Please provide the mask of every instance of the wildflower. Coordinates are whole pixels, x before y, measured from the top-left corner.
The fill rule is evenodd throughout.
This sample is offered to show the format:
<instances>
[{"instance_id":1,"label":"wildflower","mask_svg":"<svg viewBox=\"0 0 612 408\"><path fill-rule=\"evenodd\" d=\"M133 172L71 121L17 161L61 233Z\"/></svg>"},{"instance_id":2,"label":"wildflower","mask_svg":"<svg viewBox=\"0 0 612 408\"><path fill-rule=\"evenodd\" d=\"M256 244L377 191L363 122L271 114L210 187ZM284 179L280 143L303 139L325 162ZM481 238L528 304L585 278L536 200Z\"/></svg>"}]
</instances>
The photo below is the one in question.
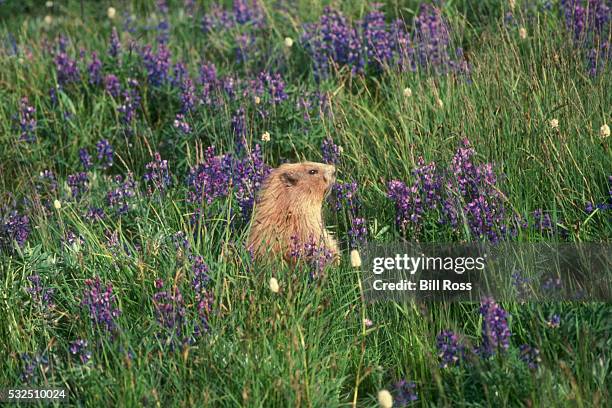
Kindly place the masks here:
<instances>
[{"instance_id":1,"label":"wildflower","mask_svg":"<svg viewBox=\"0 0 612 408\"><path fill-rule=\"evenodd\" d=\"M67 176L67 183L73 198L78 198L88 190L89 180L87 173L83 172L72 174Z\"/></svg>"},{"instance_id":2,"label":"wildflower","mask_svg":"<svg viewBox=\"0 0 612 408\"><path fill-rule=\"evenodd\" d=\"M82 364L86 363L90 360L91 356L91 351L87 350L88 344L86 340L78 339L70 343L69 350L72 355L77 356Z\"/></svg>"},{"instance_id":3,"label":"wildflower","mask_svg":"<svg viewBox=\"0 0 612 408\"><path fill-rule=\"evenodd\" d=\"M30 233L30 221L28 216L19 214L15 209L5 214L0 213L0 249L7 248L12 248L14 241L20 247L24 246Z\"/></svg>"},{"instance_id":4,"label":"wildflower","mask_svg":"<svg viewBox=\"0 0 612 408\"><path fill-rule=\"evenodd\" d=\"M381 408L392 408L393 406L393 398L391 394L388 390L384 389L378 392L377 396L378 402Z\"/></svg>"},{"instance_id":5,"label":"wildflower","mask_svg":"<svg viewBox=\"0 0 612 408\"><path fill-rule=\"evenodd\" d=\"M187 134L191 133L191 127L187 121L186 120L184 115L182 114L177 114L173 123L173 127L181 132L185 134Z\"/></svg>"},{"instance_id":6,"label":"wildflower","mask_svg":"<svg viewBox=\"0 0 612 408\"><path fill-rule=\"evenodd\" d=\"M96 143L97 153L97 157L99 160L103 160L103 169L107 169L113 166L114 151L110 143L107 139L103 139Z\"/></svg>"},{"instance_id":7,"label":"wildflower","mask_svg":"<svg viewBox=\"0 0 612 408\"><path fill-rule=\"evenodd\" d=\"M610 128L607 124L603 124L600 128L600 134L601 138L606 138L610 136Z\"/></svg>"},{"instance_id":8,"label":"wildflower","mask_svg":"<svg viewBox=\"0 0 612 408\"><path fill-rule=\"evenodd\" d=\"M108 284L104 288L99 276L94 278L85 280L86 289L83 294L82 305L89 313L93 327L102 329L111 335L115 333L117 329L116 319L120 315L120 311L116 305L117 304L116 297L113 293L113 289L112 284Z\"/></svg>"},{"instance_id":9,"label":"wildflower","mask_svg":"<svg viewBox=\"0 0 612 408\"><path fill-rule=\"evenodd\" d=\"M509 347L509 339L511 335L507 321L508 313L497 304L494 299L490 298L484 298L481 302L480 312L483 318L482 327L482 345L479 351L485 356L489 356L495 353L497 349L507 350Z\"/></svg>"},{"instance_id":10,"label":"wildflower","mask_svg":"<svg viewBox=\"0 0 612 408\"><path fill-rule=\"evenodd\" d=\"M111 32L110 45L108 50L108 54L112 57L116 59L119 54L121 49L121 44L118 33L116 27L113 27Z\"/></svg>"},{"instance_id":11,"label":"wildflower","mask_svg":"<svg viewBox=\"0 0 612 408\"><path fill-rule=\"evenodd\" d=\"M439 108L443 108L444 104L442 100L439 98L437 98L436 103L436 104Z\"/></svg>"},{"instance_id":12,"label":"wildflower","mask_svg":"<svg viewBox=\"0 0 612 408\"><path fill-rule=\"evenodd\" d=\"M37 122L35 117L36 111L34 107L30 105L28 97L23 97L20 102L19 120L20 130L20 140L32 143L36 141Z\"/></svg>"},{"instance_id":13,"label":"wildflower","mask_svg":"<svg viewBox=\"0 0 612 408\"><path fill-rule=\"evenodd\" d=\"M91 156L87 150L88 149L82 148L79 151L79 158L81 163L83 167L86 171L92 168L93 165Z\"/></svg>"},{"instance_id":14,"label":"wildflower","mask_svg":"<svg viewBox=\"0 0 612 408\"><path fill-rule=\"evenodd\" d=\"M89 83L93 85L99 85L102 81L101 71L102 69L102 63L98 57L95 51L91 53L91 61L87 68L89 75Z\"/></svg>"},{"instance_id":15,"label":"wildflower","mask_svg":"<svg viewBox=\"0 0 612 408\"><path fill-rule=\"evenodd\" d=\"M458 336L451 331L446 330L437 335L437 340L438 356L441 360L440 367L445 368L449 366L458 364L464 353L464 346L459 343Z\"/></svg>"},{"instance_id":16,"label":"wildflower","mask_svg":"<svg viewBox=\"0 0 612 408\"><path fill-rule=\"evenodd\" d=\"M560 327L560 316L557 314L553 314L547 322L547 326L551 328L556 328Z\"/></svg>"},{"instance_id":17,"label":"wildflower","mask_svg":"<svg viewBox=\"0 0 612 408\"><path fill-rule=\"evenodd\" d=\"M416 385L414 382L410 381L410 382L403 379L398 382L394 385L393 394L395 394L394 401L396 406L400 407L404 407L419 399L415 391Z\"/></svg>"},{"instance_id":18,"label":"wildflower","mask_svg":"<svg viewBox=\"0 0 612 408\"><path fill-rule=\"evenodd\" d=\"M171 183L170 176L168 169L168 160L162 160L160 155L157 151L154 155L154 160L146 165L146 171L144 175L144 179L148 189L149 195L155 190L163 193Z\"/></svg>"},{"instance_id":19,"label":"wildflower","mask_svg":"<svg viewBox=\"0 0 612 408\"><path fill-rule=\"evenodd\" d=\"M56 291L52 288L44 287L42 283L40 275L32 275L27 278L32 285L25 290L31 295L32 300L32 304L36 307L40 307L47 311L54 308L55 306L53 298Z\"/></svg>"},{"instance_id":20,"label":"wildflower","mask_svg":"<svg viewBox=\"0 0 612 408\"><path fill-rule=\"evenodd\" d=\"M264 142L269 142L271 140L270 133L266 131L262 134L261 139Z\"/></svg>"},{"instance_id":21,"label":"wildflower","mask_svg":"<svg viewBox=\"0 0 612 408\"><path fill-rule=\"evenodd\" d=\"M116 15L116 10L115 8L111 6L112 7L108 7L107 12L107 17L110 19L114 19Z\"/></svg>"},{"instance_id":22,"label":"wildflower","mask_svg":"<svg viewBox=\"0 0 612 408\"><path fill-rule=\"evenodd\" d=\"M285 47L290 48L292 47L294 43L293 39L289 37L285 37L284 42Z\"/></svg>"},{"instance_id":23,"label":"wildflower","mask_svg":"<svg viewBox=\"0 0 612 408\"><path fill-rule=\"evenodd\" d=\"M50 369L50 364L48 356L46 354L42 354L36 353L32 355L23 352L20 356L24 366L23 370L21 374L21 381L28 383L32 383L35 378L41 373L45 376Z\"/></svg>"},{"instance_id":24,"label":"wildflower","mask_svg":"<svg viewBox=\"0 0 612 408\"><path fill-rule=\"evenodd\" d=\"M259 96L255 96L254 98L254 102L257 106L258 105L261 103L261 98Z\"/></svg>"},{"instance_id":25,"label":"wildflower","mask_svg":"<svg viewBox=\"0 0 612 408\"><path fill-rule=\"evenodd\" d=\"M119 97L121 93L121 87L118 78L113 74L109 74L105 76L104 81L105 90L112 96L115 98Z\"/></svg>"},{"instance_id":26,"label":"wildflower","mask_svg":"<svg viewBox=\"0 0 612 408\"><path fill-rule=\"evenodd\" d=\"M271 279L270 277L269 284L270 290L274 293L278 293L280 289L279 283L277 279L273 277Z\"/></svg>"},{"instance_id":27,"label":"wildflower","mask_svg":"<svg viewBox=\"0 0 612 408\"><path fill-rule=\"evenodd\" d=\"M52 8L54 4L53 1L46 1L45 6L48 8Z\"/></svg>"},{"instance_id":28,"label":"wildflower","mask_svg":"<svg viewBox=\"0 0 612 408\"><path fill-rule=\"evenodd\" d=\"M404 89L403 92L404 97L408 98L412 96L412 92L411 88L408 87Z\"/></svg>"},{"instance_id":29,"label":"wildflower","mask_svg":"<svg viewBox=\"0 0 612 408\"><path fill-rule=\"evenodd\" d=\"M110 208L115 210L118 215L125 215L129 211L130 203L136 195L136 183L131 172L130 172L124 177L118 175L114 177L113 183L115 187L107 193L107 202Z\"/></svg>"},{"instance_id":30,"label":"wildflower","mask_svg":"<svg viewBox=\"0 0 612 408\"><path fill-rule=\"evenodd\" d=\"M61 200L55 199L53 203L55 209L61 209L62 205L60 201Z\"/></svg>"},{"instance_id":31,"label":"wildflower","mask_svg":"<svg viewBox=\"0 0 612 408\"><path fill-rule=\"evenodd\" d=\"M371 327L373 324L372 320L368 318L364 318L363 321L364 326L367 328Z\"/></svg>"},{"instance_id":32,"label":"wildflower","mask_svg":"<svg viewBox=\"0 0 612 408\"><path fill-rule=\"evenodd\" d=\"M323 140L321 147L322 154L323 158L323 162L327 164L335 164L335 165L339 163L341 154L341 150L340 146L336 145L331 138L332 137L328 137Z\"/></svg>"},{"instance_id":33,"label":"wildflower","mask_svg":"<svg viewBox=\"0 0 612 408\"><path fill-rule=\"evenodd\" d=\"M523 40L527 38L527 31L525 27L520 27L518 32L519 34L520 39L522 39Z\"/></svg>"},{"instance_id":34,"label":"wildflower","mask_svg":"<svg viewBox=\"0 0 612 408\"><path fill-rule=\"evenodd\" d=\"M549 122L550 127L555 130L559 128L559 121L556 119L551 119Z\"/></svg>"},{"instance_id":35,"label":"wildflower","mask_svg":"<svg viewBox=\"0 0 612 408\"><path fill-rule=\"evenodd\" d=\"M536 370L541 362L540 353L539 349L526 344L524 344L519 347L521 360L525 362L531 370Z\"/></svg>"},{"instance_id":36,"label":"wildflower","mask_svg":"<svg viewBox=\"0 0 612 408\"><path fill-rule=\"evenodd\" d=\"M350 253L351 266L354 268L360 268L362 264L362 263L359 251L357 249L353 249Z\"/></svg>"},{"instance_id":37,"label":"wildflower","mask_svg":"<svg viewBox=\"0 0 612 408\"><path fill-rule=\"evenodd\" d=\"M51 15L46 15L44 18L44 20L45 24L50 25L52 24L53 18Z\"/></svg>"}]
</instances>

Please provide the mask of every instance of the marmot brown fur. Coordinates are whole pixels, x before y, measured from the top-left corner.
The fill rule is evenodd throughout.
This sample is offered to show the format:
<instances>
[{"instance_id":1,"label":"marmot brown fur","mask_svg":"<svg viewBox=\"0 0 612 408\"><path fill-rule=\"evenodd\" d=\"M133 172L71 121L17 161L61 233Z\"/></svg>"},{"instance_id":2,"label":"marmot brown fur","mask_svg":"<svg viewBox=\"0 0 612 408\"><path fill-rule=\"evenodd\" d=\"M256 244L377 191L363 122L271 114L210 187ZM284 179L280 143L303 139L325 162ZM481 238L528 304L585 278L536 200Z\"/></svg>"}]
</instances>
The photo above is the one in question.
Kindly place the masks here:
<instances>
[{"instance_id":1,"label":"marmot brown fur","mask_svg":"<svg viewBox=\"0 0 612 408\"><path fill-rule=\"evenodd\" d=\"M255 258L260 259L270 255L281 255L289 262L292 243L304 244L314 240L316 244L324 246L338 261L338 246L336 241L325 228L322 217L322 204L324 199L335 181L335 166L313 162L302 162L282 165L272 171L266 179L259 194L254 217L247 243L247 247L252 251Z\"/></svg>"}]
</instances>

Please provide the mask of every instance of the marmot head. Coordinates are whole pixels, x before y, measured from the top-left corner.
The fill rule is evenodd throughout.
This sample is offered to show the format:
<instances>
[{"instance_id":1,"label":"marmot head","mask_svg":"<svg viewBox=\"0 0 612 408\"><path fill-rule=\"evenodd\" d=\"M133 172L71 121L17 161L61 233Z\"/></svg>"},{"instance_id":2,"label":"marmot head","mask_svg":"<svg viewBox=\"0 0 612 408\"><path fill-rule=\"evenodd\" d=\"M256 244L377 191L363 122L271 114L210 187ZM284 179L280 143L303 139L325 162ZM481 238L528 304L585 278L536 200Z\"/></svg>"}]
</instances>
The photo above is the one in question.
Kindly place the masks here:
<instances>
[{"instance_id":1,"label":"marmot head","mask_svg":"<svg viewBox=\"0 0 612 408\"><path fill-rule=\"evenodd\" d=\"M321 201L330 190L335 180L335 166L331 165L313 162L296 163L284 164L275 169L269 177L276 178L273 183L277 181L281 184L289 195L297 195Z\"/></svg>"}]
</instances>

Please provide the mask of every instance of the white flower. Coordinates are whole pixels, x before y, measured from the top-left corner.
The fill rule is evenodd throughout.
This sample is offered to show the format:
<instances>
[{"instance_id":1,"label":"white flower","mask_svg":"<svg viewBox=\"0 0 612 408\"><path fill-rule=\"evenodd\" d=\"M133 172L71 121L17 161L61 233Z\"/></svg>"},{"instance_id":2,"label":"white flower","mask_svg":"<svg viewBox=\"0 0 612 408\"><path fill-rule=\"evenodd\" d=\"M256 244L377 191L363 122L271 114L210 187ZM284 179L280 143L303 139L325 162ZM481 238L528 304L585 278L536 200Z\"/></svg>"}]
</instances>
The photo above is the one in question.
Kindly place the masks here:
<instances>
[{"instance_id":1,"label":"white flower","mask_svg":"<svg viewBox=\"0 0 612 408\"><path fill-rule=\"evenodd\" d=\"M373 324L372 320L368 319L369 318L365 318L364 317L363 322L366 327L371 327Z\"/></svg>"},{"instance_id":2,"label":"white flower","mask_svg":"<svg viewBox=\"0 0 612 408\"><path fill-rule=\"evenodd\" d=\"M554 129L558 129L559 127L559 121L555 118L556 119L551 119L549 122L551 128Z\"/></svg>"},{"instance_id":3,"label":"white flower","mask_svg":"<svg viewBox=\"0 0 612 408\"><path fill-rule=\"evenodd\" d=\"M259 105L261 102L261 98L259 96L255 96L254 101L256 105Z\"/></svg>"},{"instance_id":4,"label":"white flower","mask_svg":"<svg viewBox=\"0 0 612 408\"><path fill-rule=\"evenodd\" d=\"M527 32L526 28L522 27L520 27L518 33L519 33L519 37L524 40L525 39L527 38Z\"/></svg>"},{"instance_id":5,"label":"white flower","mask_svg":"<svg viewBox=\"0 0 612 408\"><path fill-rule=\"evenodd\" d=\"M379 391L377 396L380 407L385 408L392 408L393 406L393 398L391 394L388 390L384 389Z\"/></svg>"},{"instance_id":6,"label":"white flower","mask_svg":"<svg viewBox=\"0 0 612 408\"><path fill-rule=\"evenodd\" d=\"M290 48L292 47L294 43L293 39L289 37L285 37L284 42L285 47Z\"/></svg>"},{"instance_id":7,"label":"white flower","mask_svg":"<svg viewBox=\"0 0 612 408\"><path fill-rule=\"evenodd\" d=\"M408 87L404 89L403 92L404 97L408 98L412 96L412 92L411 88Z\"/></svg>"},{"instance_id":8,"label":"white flower","mask_svg":"<svg viewBox=\"0 0 612 408\"><path fill-rule=\"evenodd\" d=\"M269 284L270 290L274 293L278 293L280 289L279 283L277 279L273 277L271 279L270 277Z\"/></svg>"},{"instance_id":9,"label":"white flower","mask_svg":"<svg viewBox=\"0 0 612 408\"><path fill-rule=\"evenodd\" d=\"M55 199L53 204L55 209L60 209L62 205L60 201L57 199Z\"/></svg>"},{"instance_id":10,"label":"white flower","mask_svg":"<svg viewBox=\"0 0 612 408\"><path fill-rule=\"evenodd\" d=\"M54 4L53 1L46 1L46 3L45 4L47 8L52 8Z\"/></svg>"},{"instance_id":11,"label":"white flower","mask_svg":"<svg viewBox=\"0 0 612 408\"><path fill-rule=\"evenodd\" d=\"M362 264L360 254L358 250L354 249L353 249L350 254L351 266L354 268L360 268Z\"/></svg>"},{"instance_id":12,"label":"white flower","mask_svg":"<svg viewBox=\"0 0 612 408\"><path fill-rule=\"evenodd\" d=\"M607 124L603 124L600 128L600 135L602 138L606 138L610 136L611 132L610 133L610 128Z\"/></svg>"},{"instance_id":13,"label":"white flower","mask_svg":"<svg viewBox=\"0 0 612 408\"><path fill-rule=\"evenodd\" d=\"M436 101L437 106L440 108L442 108L444 105L443 101L442 101L439 97Z\"/></svg>"},{"instance_id":14,"label":"white flower","mask_svg":"<svg viewBox=\"0 0 612 408\"><path fill-rule=\"evenodd\" d=\"M261 139L264 142L269 142L271 138L270 135L270 133L266 131L262 134Z\"/></svg>"},{"instance_id":15,"label":"white flower","mask_svg":"<svg viewBox=\"0 0 612 408\"><path fill-rule=\"evenodd\" d=\"M50 15L46 15L44 18L44 20L45 24L50 25L51 25L52 21L53 21L53 17Z\"/></svg>"},{"instance_id":16,"label":"white flower","mask_svg":"<svg viewBox=\"0 0 612 408\"><path fill-rule=\"evenodd\" d=\"M108 7L107 12L107 17L110 19L114 19L116 15L116 10L115 8L111 6L112 7Z\"/></svg>"}]
</instances>

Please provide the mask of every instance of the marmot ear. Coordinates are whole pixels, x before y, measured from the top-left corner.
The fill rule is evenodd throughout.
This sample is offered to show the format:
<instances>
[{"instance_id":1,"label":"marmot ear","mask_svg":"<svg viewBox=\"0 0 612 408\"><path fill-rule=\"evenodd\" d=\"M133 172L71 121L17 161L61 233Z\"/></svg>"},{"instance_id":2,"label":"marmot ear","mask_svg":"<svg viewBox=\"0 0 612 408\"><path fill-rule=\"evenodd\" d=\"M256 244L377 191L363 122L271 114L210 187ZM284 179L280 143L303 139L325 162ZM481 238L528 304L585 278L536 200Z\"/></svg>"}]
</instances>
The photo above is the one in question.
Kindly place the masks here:
<instances>
[{"instance_id":1,"label":"marmot ear","mask_svg":"<svg viewBox=\"0 0 612 408\"><path fill-rule=\"evenodd\" d=\"M290 186L295 185L298 181L298 179L293 171L287 171L280 174L280 178L281 180L285 185Z\"/></svg>"}]
</instances>

